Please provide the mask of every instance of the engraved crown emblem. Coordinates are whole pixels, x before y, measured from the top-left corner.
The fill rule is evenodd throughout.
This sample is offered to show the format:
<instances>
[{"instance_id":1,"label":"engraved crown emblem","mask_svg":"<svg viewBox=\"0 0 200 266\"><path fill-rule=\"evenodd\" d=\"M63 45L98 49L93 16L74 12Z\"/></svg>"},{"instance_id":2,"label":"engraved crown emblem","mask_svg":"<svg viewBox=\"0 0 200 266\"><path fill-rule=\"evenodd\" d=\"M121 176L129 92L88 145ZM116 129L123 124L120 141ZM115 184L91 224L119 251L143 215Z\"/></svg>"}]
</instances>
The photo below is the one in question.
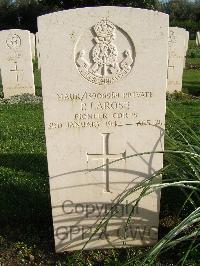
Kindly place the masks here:
<instances>
[{"instance_id":1,"label":"engraved crown emblem","mask_svg":"<svg viewBox=\"0 0 200 266\"><path fill-rule=\"evenodd\" d=\"M94 30L92 32L94 36L93 39L93 47L87 54L84 48L78 49L76 56L76 60L75 62L79 72L85 79L92 83L99 85L107 84L108 85L113 83L128 75L132 68L134 63L133 50L131 46L131 42L127 34L125 36L121 36L121 38L124 38L124 43L129 45L124 47L119 51L117 45L115 44L117 37L115 32L117 31L119 35L122 34L116 26L112 22L108 20L103 18L91 28ZM89 62L87 57L87 56L89 57Z\"/></svg>"},{"instance_id":2,"label":"engraved crown emblem","mask_svg":"<svg viewBox=\"0 0 200 266\"><path fill-rule=\"evenodd\" d=\"M115 30L115 27L112 22L109 21L105 19L102 19L101 21L97 23L94 27L94 30L97 36L100 37L106 37L114 34Z\"/></svg>"}]
</instances>

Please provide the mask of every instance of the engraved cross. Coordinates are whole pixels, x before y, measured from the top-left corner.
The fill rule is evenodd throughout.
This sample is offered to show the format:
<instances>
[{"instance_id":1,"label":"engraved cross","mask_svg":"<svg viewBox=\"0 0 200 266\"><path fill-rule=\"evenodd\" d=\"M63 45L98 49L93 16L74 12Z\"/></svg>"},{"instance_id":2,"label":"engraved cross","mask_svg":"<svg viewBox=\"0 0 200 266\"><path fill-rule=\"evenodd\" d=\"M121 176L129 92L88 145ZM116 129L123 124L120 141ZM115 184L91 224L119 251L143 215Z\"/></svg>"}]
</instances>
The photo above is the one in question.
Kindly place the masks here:
<instances>
[{"instance_id":1,"label":"engraved cross","mask_svg":"<svg viewBox=\"0 0 200 266\"><path fill-rule=\"evenodd\" d=\"M172 65L168 65L168 68L170 68L174 69L174 65L170 66Z\"/></svg>"},{"instance_id":2,"label":"engraved cross","mask_svg":"<svg viewBox=\"0 0 200 266\"><path fill-rule=\"evenodd\" d=\"M13 62L15 63L15 69L11 69L10 71L12 72L16 72L16 76L17 82L18 84L19 78L19 72L22 72L24 70L19 70L18 67L17 62Z\"/></svg>"},{"instance_id":3,"label":"engraved cross","mask_svg":"<svg viewBox=\"0 0 200 266\"><path fill-rule=\"evenodd\" d=\"M116 154L109 153L109 141L110 133L102 133L103 143L103 152L100 154L91 154L87 153L87 161L89 161L89 159L96 160L102 160L103 164L104 171L103 176L106 182L106 192L110 192L109 183L109 166L110 160L125 159L126 155L126 150L124 153Z\"/></svg>"},{"instance_id":4,"label":"engraved cross","mask_svg":"<svg viewBox=\"0 0 200 266\"><path fill-rule=\"evenodd\" d=\"M169 69L175 70L174 69L174 65L171 65L168 59L168 65L167 78L169 78Z\"/></svg>"},{"instance_id":5,"label":"engraved cross","mask_svg":"<svg viewBox=\"0 0 200 266\"><path fill-rule=\"evenodd\" d=\"M174 70L174 65L171 65L169 58L168 61L168 68L173 68Z\"/></svg>"}]
</instances>

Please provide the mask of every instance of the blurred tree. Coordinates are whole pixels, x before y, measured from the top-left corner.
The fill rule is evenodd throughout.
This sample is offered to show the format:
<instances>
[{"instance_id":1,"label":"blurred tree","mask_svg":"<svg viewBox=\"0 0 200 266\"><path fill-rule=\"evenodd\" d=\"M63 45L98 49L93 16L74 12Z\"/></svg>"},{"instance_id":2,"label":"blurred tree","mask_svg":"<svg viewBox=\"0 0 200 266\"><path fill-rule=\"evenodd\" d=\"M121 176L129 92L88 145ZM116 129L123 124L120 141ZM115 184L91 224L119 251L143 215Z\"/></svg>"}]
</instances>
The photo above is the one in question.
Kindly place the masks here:
<instances>
[{"instance_id":1,"label":"blurred tree","mask_svg":"<svg viewBox=\"0 0 200 266\"><path fill-rule=\"evenodd\" d=\"M32 32L36 32L37 30L37 17L42 14L43 14L43 8L42 8L37 0L16 0L14 4L17 16L17 20L18 24L17 23L18 28L23 29L27 29L31 31Z\"/></svg>"},{"instance_id":2,"label":"blurred tree","mask_svg":"<svg viewBox=\"0 0 200 266\"><path fill-rule=\"evenodd\" d=\"M60 10L73 8L77 8L91 6L100 6L109 5L137 7L151 9L158 9L159 5L159 0L70 0L72 1L66 0L0 0L0 30L4 29L15 28L27 29L33 32L37 32L37 17L44 14Z\"/></svg>"},{"instance_id":3,"label":"blurred tree","mask_svg":"<svg viewBox=\"0 0 200 266\"><path fill-rule=\"evenodd\" d=\"M12 0L0 0L0 30L12 28L14 27L14 29L17 22L17 18L15 8Z\"/></svg>"},{"instance_id":4,"label":"blurred tree","mask_svg":"<svg viewBox=\"0 0 200 266\"><path fill-rule=\"evenodd\" d=\"M39 2L46 6L50 6L53 8L67 9L72 8L86 7L93 6L103 6L107 5L112 6L114 5L119 6L125 6L136 7L152 9L156 9L159 5L159 1L157 0L70 0L72 1L66 0L41 0Z\"/></svg>"},{"instance_id":5,"label":"blurred tree","mask_svg":"<svg viewBox=\"0 0 200 266\"><path fill-rule=\"evenodd\" d=\"M98 6L109 5L138 7L143 8L153 9L157 9L159 5L159 0L70 0L72 1L66 0L0 0L0 30L4 29L15 28L27 29L33 32L37 32L37 17L44 14L56 11L65 9L82 7L91 6Z\"/></svg>"},{"instance_id":6,"label":"blurred tree","mask_svg":"<svg viewBox=\"0 0 200 266\"><path fill-rule=\"evenodd\" d=\"M192 6L188 0L172 0L163 5L163 10L167 13L169 14L171 19L185 19L189 18L189 17L191 13Z\"/></svg>"},{"instance_id":7,"label":"blurred tree","mask_svg":"<svg viewBox=\"0 0 200 266\"><path fill-rule=\"evenodd\" d=\"M170 21L171 25L176 26L184 25L187 30L190 30L193 34L199 29L200 21L200 0L195 0L195 2L191 2L188 0L171 0L167 3L160 3L159 0L0 0L0 30L4 29L15 28L29 29L32 33L37 31L37 17L44 14L61 10L65 9L76 8L91 6L103 6L107 5L112 6L112 5L119 6L126 6L150 9L157 10L170 14Z\"/></svg>"},{"instance_id":8,"label":"blurred tree","mask_svg":"<svg viewBox=\"0 0 200 266\"><path fill-rule=\"evenodd\" d=\"M169 2L162 4L161 5L161 11L166 13L169 14L170 18L170 25L173 26L182 27L190 31L190 37L195 38L196 32L200 30L200 0L195 0L197 1L192 2L188 0L170 0Z\"/></svg>"}]
</instances>

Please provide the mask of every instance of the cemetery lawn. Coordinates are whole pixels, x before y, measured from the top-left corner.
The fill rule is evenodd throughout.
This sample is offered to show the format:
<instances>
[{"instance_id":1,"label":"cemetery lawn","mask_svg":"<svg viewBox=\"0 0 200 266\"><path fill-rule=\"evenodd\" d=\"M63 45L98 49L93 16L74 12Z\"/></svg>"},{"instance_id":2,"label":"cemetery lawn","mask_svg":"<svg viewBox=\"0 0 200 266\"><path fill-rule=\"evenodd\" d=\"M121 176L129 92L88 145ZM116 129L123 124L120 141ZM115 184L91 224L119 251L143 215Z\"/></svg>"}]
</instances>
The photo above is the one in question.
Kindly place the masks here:
<instances>
[{"instance_id":1,"label":"cemetery lawn","mask_svg":"<svg viewBox=\"0 0 200 266\"><path fill-rule=\"evenodd\" d=\"M138 249L134 248L119 250L96 251L84 252L80 254L77 252L59 255L54 255L54 247L52 222L48 180L48 176L43 118L42 104L0 104L0 135L1 139L0 144L0 265L56 265L76 265L122 265L129 258L134 260L132 265L139 265L141 257L149 248ZM200 100L181 99L168 101L168 106L175 114L179 116L199 135ZM160 232L161 236L165 232L174 227L180 220L177 214L177 209L181 203L177 195L169 191L170 197L163 193L161 207ZM173 251L169 251L168 255L160 258L163 266L174 262L177 258L182 256L183 252L182 248L178 248ZM197 252L191 259L192 265L199 265L199 253ZM169 123L170 117L168 112L167 119Z\"/></svg>"},{"instance_id":2,"label":"cemetery lawn","mask_svg":"<svg viewBox=\"0 0 200 266\"><path fill-rule=\"evenodd\" d=\"M196 42L194 40L190 40L189 43L187 54L187 58L186 67L188 69L195 69L200 70L200 48L196 46Z\"/></svg>"},{"instance_id":3,"label":"cemetery lawn","mask_svg":"<svg viewBox=\"0 0 200 266\"><path fill-rule=\"evenodd\" d=\"M184 70L183 81L183 92L185 92L192 95L196 96L200 96L200 70L194 69L186 69L188 70Z\"/></svg>"}]
</instances>

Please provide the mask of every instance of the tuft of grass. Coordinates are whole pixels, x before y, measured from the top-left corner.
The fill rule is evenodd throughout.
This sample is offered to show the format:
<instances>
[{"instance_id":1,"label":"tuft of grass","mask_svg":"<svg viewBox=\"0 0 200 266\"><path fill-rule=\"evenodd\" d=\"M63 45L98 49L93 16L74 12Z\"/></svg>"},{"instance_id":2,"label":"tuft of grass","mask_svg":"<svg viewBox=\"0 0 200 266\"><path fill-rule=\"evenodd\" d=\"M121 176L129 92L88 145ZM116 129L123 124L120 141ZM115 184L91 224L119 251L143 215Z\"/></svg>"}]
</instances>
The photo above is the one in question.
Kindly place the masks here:
<instances>
[{"instance_id":1,"label":"tuft of grass","mask_svg":"<svg viewBox=\"0 0 200 266\"><path fill-rule=\"evenodd\" d=\"M163 182L158 186L164 189L162 192L162 205L165 209L165 213L161 213L161 233L162 237L158 243L151 249L144 260L144 264L148 262L148 265L154 265L155 261L164 257L168 254L176 254L174 261L179 265L185 265L193 260L194 264L194 259L192 256L200 243L200 199L199 195L200 189L200 149L199 122L191 127L191 123L187 124L190 119L189 115L184 119L180 119L170 108L168 111L166 132L165 139L165 148L171 152L167 152L164 157L166 169L163 176ZM172 214L177 216L177 224L175 224L169 232L162 232L163 227L162 220L164 218L169 221L169 214ZM197 111L197 116L200 110L199 105L195 104ZM195 265L200 258L200 256L196 254ZM171 205L169 203L168 197L172 198ZM173 151L180 151L177 153L173 153Z\"/></svg>"}]
</instances>

